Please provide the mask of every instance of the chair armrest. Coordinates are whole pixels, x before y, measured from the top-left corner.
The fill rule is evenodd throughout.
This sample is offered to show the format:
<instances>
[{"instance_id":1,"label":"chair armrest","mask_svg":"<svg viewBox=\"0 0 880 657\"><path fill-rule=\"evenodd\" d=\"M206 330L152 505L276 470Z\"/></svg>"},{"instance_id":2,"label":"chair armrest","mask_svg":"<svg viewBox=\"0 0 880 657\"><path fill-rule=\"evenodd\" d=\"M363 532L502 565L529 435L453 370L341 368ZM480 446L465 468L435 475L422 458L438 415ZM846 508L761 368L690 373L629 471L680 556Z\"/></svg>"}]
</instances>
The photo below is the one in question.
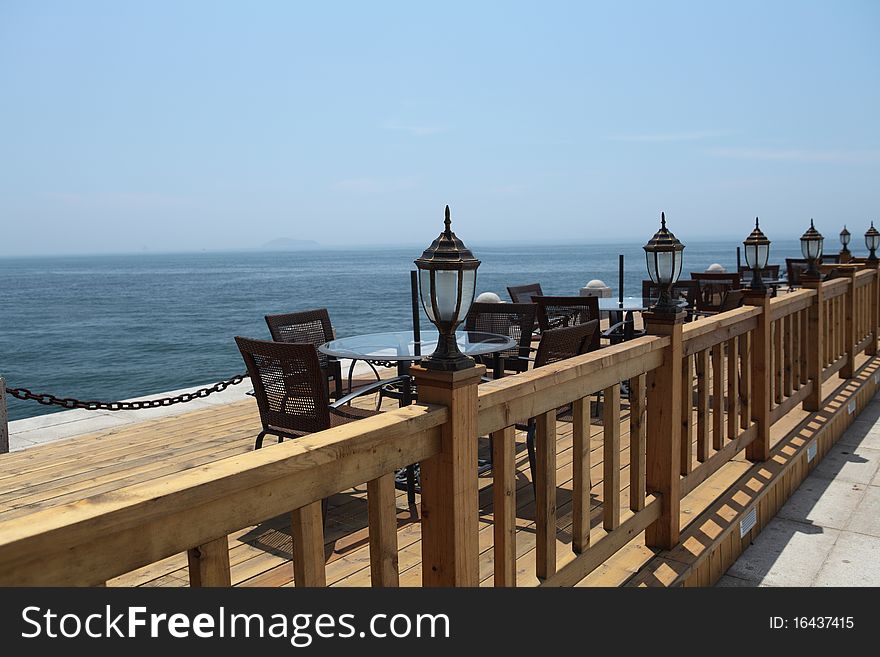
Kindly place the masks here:
<instances>
[{"instance_id":1,"label":"chair armrest","mask_svg":"<svg viewBox=\"0 0 880 657\"><path fill-rule=\"evenodd\" d=\"M622 329L623 326L630 322L623 320L611 326L600 334L600 337L609 338L613 336L618 329Z\"/></svg>"},{"instance_id":2,"label":"chair armrest","mask_svg":"<svg viewBox=\"0 0 880 657\"><path fill-rule=\"evenodd\" d=\"M387 385L398 383L403 383L411 380L409 376L398 376L393 378L381 380L368 384L352 392L329 405L331 409L337 409L341 406L349 404L358 397L375 391Z\"/></svg>"}]
</instances>

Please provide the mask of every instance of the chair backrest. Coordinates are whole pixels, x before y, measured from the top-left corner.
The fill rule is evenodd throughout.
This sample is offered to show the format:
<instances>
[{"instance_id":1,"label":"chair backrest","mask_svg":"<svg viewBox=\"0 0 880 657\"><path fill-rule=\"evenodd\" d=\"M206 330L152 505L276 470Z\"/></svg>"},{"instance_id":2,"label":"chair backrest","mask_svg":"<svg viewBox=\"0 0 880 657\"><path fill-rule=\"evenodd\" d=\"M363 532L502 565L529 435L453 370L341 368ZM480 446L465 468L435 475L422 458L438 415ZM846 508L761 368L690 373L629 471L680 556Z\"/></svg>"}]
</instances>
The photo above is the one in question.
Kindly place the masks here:
<instances>
[{"instance_id":1,"label":"chair backrest","mask_svg":"<svg viewBox=\"0 0 880 657\"><path fill-rule=\"evenodd\" d=\"M592 320L585 323L575 325L549 329L542 332L540 342L536 354L534 368L540 367L589 352L594 339L599 333L599 320Z\"/></svg>"},{"instance_id":2,"label":"chair backrest","mask_svg":"<svg viewBox=\"0 0 880 657\"><path fill-rule=\"evenodd\" d=\"M696 305L698 296L700 291L699 282L694 280L680 280L672 285L672 292L673 298L680 298L686 300L688 308L693 309ZM642 295L643 299L655 300L659 298L660 293L659 286L649 279L642 281Z\"/></svg>"},{"instance_id":3,"label":"chair backrest","mask_svg":"<svg viewBox=\"0 0 880 657\"><path fill-rule=\"evenodd\" d=\"M597 297L567 296L533 296L532 298L537 307L537 319L539 327L542 333L550 329L577 325L600 319ZM598 349L600 347L598 330L593 337L591 349Z\"/></svg>"},{"instance_id":4,"label":"chair backrest","mask_svg":"<svg viewBox=\"0 0 880 657\"><path fill-rule=\"evenodd\" d=\"M537 307L534 303L511 303L507 304L474 302L471 306L465 322L465 329L469 331L479 331L504 335L516 339L518 346L499 353L503 357L520 356L524 358L529 357L532 334L535 328ZM523 361L526 366L528 361Z\"/></svg>"},{"instance_id":5,"label":"chair backrest","mask_svg":"<svg viewBox=\"0 0 880 657\"><path fill-rule=\"evenodd\" d=\"M542 289L540 283L533 283L533 284L514 286L509 286L507 289L513 303L532 303L532 296L537 295L543 295Z\"/></svg>"},{"instance_id":6,"label":"chair backrest","mask_svg":"<svg viewBox=\"0 0 880 657\"><path fill-rule=\"evenodd\" d=\"M840 254L823 254L820 259L820 262L824 264L840 264Z\"/></svg>"},{"instance_id":7,"label":"chair backrest","mask_svg":"<svg viewBox=\"0 0 880 657\"><path fill-rule=\"evenodd\" d=\"M729 290L740 289L741 285L739 273L717 272L691 272L691 279L697 282L699 286L699 293L697 299L697 310L702 311L717 312L720 308L726 294Z\"/></svg>"},{"instance_id":8,"label":"chair backrest","mask_svg":"<svg viewBox=\"0 0 880 657\"><path fill-rule=\"evenodd\" d=\"M766 280L777 280L779 277L779 273L780 265L776 264L777 265L770 265L760 270L761 277ZM739 272L742 280L748 284L752 277L751 268L746 265L741 265L739 268Z\"/></svg>"},{"instance_id":9,"label":"chair backrest","mask_svg":"<svg viewBox=\"0 0 880 657\"><path fill-rule=\"evenodd\" d=\"M279 342L309 344L317 346L334 339L332 325L326 308L314 309L290 313L264 316L273 340ZM321 368L327 368L328 357L318 351L318 358Z\"/></svg>"},{"instance_id":10,"label":"chair backrest","mask_svg":"<svg viewBox=\"0 0 880 657\"><path fill-rule=\"evenodd\" d=\"M745 291L741 289L737 290L730 290L725 294L724 299L720 305L719 312L724 312L738 308L743 305L745 295Z\"/></svg>"},{"instance_id":11,"label":"chair backrest","mask_svg":"<svg viewBox=\"0 0 880 657\"><path fill-rule=\"evenodd\" d=\"M250 376L264 429L271 426L293 432L310 433L330 428L329 401L315 346L311 344L278 342L235 337L236 341Z\"/></svg>"},{"instance_id":12,"label":"chair backrest","mask_svg":"<svg viewBox=\"0 0 880 657\"><path fill-rule=\"evenodd\" d=\"M801 285L801 276L808 266L808 260L801 258L786 258L786 268L787 278L789 285Z\"/></svg>"}]
</instances>

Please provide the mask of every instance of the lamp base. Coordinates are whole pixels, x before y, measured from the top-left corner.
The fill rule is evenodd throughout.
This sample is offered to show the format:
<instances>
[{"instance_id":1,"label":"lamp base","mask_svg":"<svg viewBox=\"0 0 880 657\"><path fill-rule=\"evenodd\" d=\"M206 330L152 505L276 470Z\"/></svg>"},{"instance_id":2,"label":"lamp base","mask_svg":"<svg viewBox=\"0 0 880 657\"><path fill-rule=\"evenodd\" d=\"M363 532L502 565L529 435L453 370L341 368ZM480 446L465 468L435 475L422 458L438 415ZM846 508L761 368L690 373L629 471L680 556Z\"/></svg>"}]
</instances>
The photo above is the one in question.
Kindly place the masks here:
<instances>
[{"instance_id":1,"label":"lamp base","mask_svg":"<svg viewBox=\"0 0 880 657\"><path fill-rule=\"evenodd\" d=\"M458 357L439 357L429 356L421 360L420 363L425 369L437 371L458 371L474 367L476 366L476 360L461 353Z\"/></svg>"}]
</instances>

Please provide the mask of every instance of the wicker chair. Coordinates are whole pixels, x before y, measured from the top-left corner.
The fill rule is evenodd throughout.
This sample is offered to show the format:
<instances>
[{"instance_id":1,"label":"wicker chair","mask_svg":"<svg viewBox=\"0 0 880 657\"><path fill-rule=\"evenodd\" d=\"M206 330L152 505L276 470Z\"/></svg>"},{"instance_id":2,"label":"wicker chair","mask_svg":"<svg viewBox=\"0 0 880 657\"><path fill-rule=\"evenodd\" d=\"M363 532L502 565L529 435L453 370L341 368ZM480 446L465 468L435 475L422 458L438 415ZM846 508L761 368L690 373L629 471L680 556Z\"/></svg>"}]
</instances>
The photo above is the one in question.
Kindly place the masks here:
<instances>
[{"instance_id":1,"label":"wicker chair","mask_svg":"<svg viewBox=\"0 0 880 657\"><path fill-rule=\"evenodd\" d=\"M802 284L801 276L808 267L808 261L803 258L786 258L786 267L787 279L790 291L798 287Z\"/></svg>"},{"instance_id":2,"label":"wicker chair","mask_svg":"<svg viewBox=\"0 0 880 657\"><path fill-rule=\"evenodd\" d=\"M780 265L768 265L768 266L760 270L760 274L763 279L776 280L779 278ZM739 268L739 273L742 281L743 281L747 284L751 281L752 275L752 269L746 265L741 265Z\"/></svg>"},{"instance_id":3,"label":"wicker chair","mask_svg":"<svg viewBox=\"0 0 880 657\"><path fill-rule=\"evenodd\" d=\"M543 296L541 285L537 283L518 286L509 286L507 289L513 303L532 303L532 297L536 295L539 296Z\"/></svg>"},{"instance_id":4,"label":"wicker chair","mask_svg":"<svg viewBox=\"0 0 880 657\"><path fill-rule=\"evenodd\" d=\"M263 428L255 439L255 449L260 449L267 434L277 436L279 444L286 438L293 439L361 419L378 415L378 411L357 408L350 405L357 397L374 392L390 382L402 382L409 377L398 377L369 384L330 404L318 353L314 345L309 343L288 343L235 337L253 386ZM413 465L408 467L406 481L410 498L414 500L415 484Z\"/></svg>"},{"instance_id":5,"label":"wicker chair","mask_svg":"<svg viewBox=\"0 0 880 657\"><path fill-rule=\"evenodd\" d=\"M566 327L552 328L542 332L541 338L534 361L534 367L537 368L580 355L591 351L591 345L599 332L599 321L594 319L587 322ZM536 468L536 457L534 444L536 427L535 418L529 418L527 425L518 427L527 431L527 448L533 487ZM571 412L566 407L558 411L557 416L563 416Z\"/></svg>"},{"instance_id":6,"label":"wicker chair","mask_svg":"<svg viewBox=\"0 0 880 657\"><path fill-rule=\"evenodd\" d=\"M334 335L327 308L322 308L298 312L264 316L273 340L277 342L294 343L310 343L316 347L334 339ZM333 378L335 385L334 396L337 400L342 397L343 388L342 383L341 365L339 361L322 353L318 352L318 359L329 394L329 379Z\"/></svg>"},{"instance_id":7,"label":"wicker chair","mask_svg":"<svg viewBox=\"0 0 880 657\"><path fill-rule=\"evenodd\" d=\"M726 294L730 290L741 289L740 273L704 272L691 272L691 279L699 284L699 292L696 307L697 311L703 314L718 312Z\"/></svg>"},{"instance_id":8,"label":"wicker chair","mask_svg":"<svg viewBox=\"0 0 880 657\"><path fill-rule=\"evenodd\" d=\"M465 329L469 331L478 331L506 335L517 340L518 346L491 356L481 357L477 356L476 360L490 367L495 364L495 358L501 358L499 370L519 373L528 370L532 336L535 326L537 308L534 303L514 303L506 304L474 302L471 307L465 322Z\"/></svg>"},{"instance_id":9,"label":"wicker chair","mask_svg":"<svg viewBox=\"0 0 880 657\"><path fill-rule=\"evenodd\" d=\"M537 308L537 320L542 334L546 331L551 329L585 324L593 320L599 320L600 316L597 297L568 296L532 296ZM591 333L590 350L599 349L601 336L611 338L611 330L621 328L616 326L602 334L597 329Z\"/></svg>"},{"instance_id":10,"label":"wicker chair","mask_svg":"<svg viewBox=\"0 0 880 657\"><path fill-rule=\"evenodd\" d=\"M686 321L692 321L700 292L699 283L693 280L681 280L672 285L672 295L674 299L684 299L686 303ZM642 280L642 298L654 300L659 298L660 294L659 286L650 280Z\"/></svg>"}]
</instances>

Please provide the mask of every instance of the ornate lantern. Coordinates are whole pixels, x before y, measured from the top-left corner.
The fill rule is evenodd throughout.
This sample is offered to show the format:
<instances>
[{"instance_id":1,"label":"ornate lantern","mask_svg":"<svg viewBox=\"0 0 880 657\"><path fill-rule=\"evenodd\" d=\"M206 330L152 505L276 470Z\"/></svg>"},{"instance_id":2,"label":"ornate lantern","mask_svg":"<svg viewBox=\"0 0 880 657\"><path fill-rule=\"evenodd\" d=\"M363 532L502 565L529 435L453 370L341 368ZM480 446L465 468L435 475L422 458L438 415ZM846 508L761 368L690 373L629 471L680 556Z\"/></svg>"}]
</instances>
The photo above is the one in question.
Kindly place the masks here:
<instances>
[{"instance_id":1,"label":"ornate lantern","mask_svg":"<svg viewBox=\"0 0 880 657\"><path fill-rule=\"evenodd\" d=\"M808 262L808 266L802 277L813 280L817 280L821 277L817 267L818 261L822 254L824 237L816 230L812 218L811 224L809 229L800 237L802 254Z\"/></svg>"},{"instance_id":2,"label":"ornate lantern","mask_svg":"<svg viewBox=\"0 0 880 657\"><path fill-rule=\"evenodd\" d=\"M759 221L756 216L755 228L743 243L745 252L745 256L747 264L752 271L752 278L750 286L752 290L765 290L764 280L763 282L762 272L767 266L769 258L769 248L771 243L769 239L764 235L759 226Z\"/></svg>"},{"instance_id":3,"label":"ornate lantern","mask_svg":"<svg viewBox=\"0 0 880 657\"><path fill-rule=\"evenodd\" d=\"M679 308L672 302L671 293L672 286L678 281L682 267L682 253L685 247L666 227L665 213L661 213L661 227L643 248L646 254L646 262L648 273L653 283L659 287L660 292L658 302L650 309L657 313L675 313Z\"/></svg>"},{"instance_id":4,"label":"ornate lantern","mask_svg":"<svg viewBox=\"0 0 880 657\"><path fill-rule=\"evenodd\" d=\"M457 327L465 318L474 299L476 283L476 270L481 263L452 231L449 206L445 210L445 229L414 263L418 267L420 298L428 318L437 328L440 334L435 352L422 360L421 364L428 369L454 371L474 366L474 360L459 351L455 333Z\"/></svg>"},{"instance_id":5,"label":"ornate lantern","mask_svg":"<svg viewBox=\"0 0 880 657\"><path fill-rule=\"evenodd\" d=\"M848 262L851 258L852 254L847 247L851 240L851 235L845 225L840 234L840 240L842 247L839 260L841 262Z\"/></svg>"},{"instance_id":6,"label":"ornate lantern","mask_svg":"<svg viewBox=\"0 0 880 657\"><path fill-rule=\"evenodd\" d=\"M865 243L869 251L869 255L867 261L873 264L877 262L876 250L880 247L880 233L874 226L872 220L870 228L865 232Z\"/></svg>"}]
</instances>

